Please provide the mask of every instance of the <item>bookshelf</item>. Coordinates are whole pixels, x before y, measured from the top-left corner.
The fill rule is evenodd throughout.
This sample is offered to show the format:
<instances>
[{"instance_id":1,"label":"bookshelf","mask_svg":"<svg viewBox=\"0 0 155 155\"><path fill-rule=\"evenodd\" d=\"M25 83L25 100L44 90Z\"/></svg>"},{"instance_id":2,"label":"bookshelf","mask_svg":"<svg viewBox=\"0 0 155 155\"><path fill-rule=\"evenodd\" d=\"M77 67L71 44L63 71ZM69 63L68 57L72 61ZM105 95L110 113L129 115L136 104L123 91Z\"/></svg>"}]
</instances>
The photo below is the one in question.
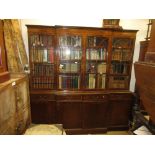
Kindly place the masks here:
<instances>
[{"instance_id":1,"label":"bookshelf","mask_svg":"<svg viewBox=\"0 0 155 155\"><path fill-rule=\"evenodd\" d=\"M137 30L129 30L106 28L87 27L65 26L49 26L27 25L28 30L30 63L31 70L30 75L30 99L32 110L32 123L57 123L62 124L67 134L96 133L103 133L110 129L127 129L130 112L133 100L133 94L129 90L132 63L136 34Z\"/></svg>"},{"instance_id":2,"label":"bookshelf","mask_svg":"<svg viewBox=\"0 0 155 155\"><path fill-rule=\"evenodd\" d=\"M97 36L88 36L87 39L86 56L86 88L91 89L105 89L106 80L106 76L107 56L108 38Z\"/></svg>"},{"instance_id":3,"label":"bookshelf","mask_svg":"<svg viewBox=\"0 0 155 155\"><path fill-rule=\"evenodd\" d=\"M129 38L113 38L112 43L112 51L110 65L110 69L109 84L109 88L112 89L124 89L129 88L129 81L131 72L131 68L133 53L134 40Z\"/></svg>"},{"instance_id":4,"label":"bookshelf","mask_svg":"<svg viewBox=\"0 0 155 155\"><path fill-rule=\"evenodd\" d=\"M82 45L82 40L81 36L75 35L63 35L65 36L60 36L58 39L59 45L58 45L59 63L59 72L58 70L59 81L58 88L61 89L80 89L81 70L81 64L82 52L82 48L81 43Z\"/></svg>"},{"instance_id":5,"label":"bookshelf","mask_svg":"<svg viewBox=\"0 0 155 155\"><path fill-rule=\"evenodd\" d=\"M54 49L55 51L54 44L54 36L45 32L46 33L38 33L30 34L29 39L30 58L31 66L31 75L30 82L31 80L31 85L30 85L32 89L54 89L55 85L54 74L55 76L54 65L54 60L55 54Z\"/></svg>"}]
</instances>

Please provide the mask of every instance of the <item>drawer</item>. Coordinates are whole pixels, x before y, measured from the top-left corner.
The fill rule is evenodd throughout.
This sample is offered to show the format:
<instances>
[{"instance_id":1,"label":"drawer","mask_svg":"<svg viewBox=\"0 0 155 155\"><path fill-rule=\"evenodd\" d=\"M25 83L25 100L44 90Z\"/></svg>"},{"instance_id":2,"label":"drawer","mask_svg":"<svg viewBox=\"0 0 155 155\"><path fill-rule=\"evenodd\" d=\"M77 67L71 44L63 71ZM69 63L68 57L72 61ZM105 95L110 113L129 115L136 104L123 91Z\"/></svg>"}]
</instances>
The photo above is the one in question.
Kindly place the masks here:
<instances>
[{"instance_id":1,"label":"drawer","mask_svg":"<svg viewBox=\"0 0 155 155\"><path fill-rule=\"evenodd\" d=\"M83 95L83 100L108 100L108 96L104 94L91 94L87 95Z\"/></svg>"},{"instance_id":2,"label":"drawer","mask_svg":"<svg viewBox=\"0 0 155 155\"><path fill-rule=\"evenodd\" d=\"M34 101L39 100L47 100L45 101L50 100L55 100L55 95L47 94L31 94L30 98L31 96L31 100L36 100Z\"/></svg>"},{"instance_id":3,"label":"drawer","mask_svg":"<svg viewBox=\"0 0 155 155\"><path fill-rule=\"evenodd\" d=\"M110 100L132 100L133 99L133 95L131 94L110 94Z\"/></svg>"},{"instance_id":4,"label":"drawer","mask_svg":"<svg viewBox=\"0 0 155 155\"><path fill-rule=\"evenodd\" d=\"M82 100L82 96L80 95L57 95L57 100Z\"/></svg>"}]
</instances>

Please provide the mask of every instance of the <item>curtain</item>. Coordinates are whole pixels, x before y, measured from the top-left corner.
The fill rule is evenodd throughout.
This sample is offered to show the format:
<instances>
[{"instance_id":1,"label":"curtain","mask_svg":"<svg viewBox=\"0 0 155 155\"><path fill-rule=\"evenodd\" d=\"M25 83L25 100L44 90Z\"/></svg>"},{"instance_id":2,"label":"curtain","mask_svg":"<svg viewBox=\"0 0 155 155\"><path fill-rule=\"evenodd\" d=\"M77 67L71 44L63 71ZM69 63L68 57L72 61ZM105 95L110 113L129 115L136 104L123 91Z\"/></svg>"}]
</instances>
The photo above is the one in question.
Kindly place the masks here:
<instances>
[{"instance_id":1,"label":"curtain","mask_svg":"<svg viewBox=\"0 0 155 155\"><path fill-rule=\"evenodd\" d=\"M4 22L4 35L6 51L7 55L8 69L10 73L22 73L24 72L24 68L28 65L28 60L24 44L20 28L19 21L16 19L5 19Z\"/></svg>"}]
</instances>

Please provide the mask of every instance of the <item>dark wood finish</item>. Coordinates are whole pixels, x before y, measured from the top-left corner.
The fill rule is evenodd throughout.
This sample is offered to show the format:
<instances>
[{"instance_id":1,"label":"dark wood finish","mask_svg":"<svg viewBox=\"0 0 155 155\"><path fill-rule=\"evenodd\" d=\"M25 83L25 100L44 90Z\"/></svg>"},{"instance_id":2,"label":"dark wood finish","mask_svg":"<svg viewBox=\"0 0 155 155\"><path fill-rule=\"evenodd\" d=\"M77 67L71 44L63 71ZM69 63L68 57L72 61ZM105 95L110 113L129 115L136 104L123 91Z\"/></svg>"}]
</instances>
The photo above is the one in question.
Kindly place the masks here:
<instances>
[{"instance_id":1,"label":"dark wood finish","mask_svg":"<svg viewBox=\"0 0 155 155\"><path fill-rule=\"evenodd\" d=\"M135 126L133 126L133 131L135 127L138 127L142 125L145 125L150 131L153 135L155 132L155 103L154 105L155 97L154 99L155 93L154 95L155 89L155 84L153 80L155 71L155 63L154 65L155 59L155 44L154 46L155 38L155 20L152 20L152 23L150 23L150 21L149 19L148 30L149 32L149 24L151 24L152 24L151 33L150 35L148 47L145 55L145 59L142 63L141 61L134 64L135 70L136 83L138 92L138 97L139 99L143 104L145 111L150 117L149 121L145 119L143 114L145 113L140 109L136 109L138 110L134 112L135 122L134 121ZM148 31L147 33L147 38L148 36Z\"/></svg>"},{"instance_id":2,"label":"dark wood finish","mask_svg":"<svg viewBox=\"0 0 155 155\"><path fill-rule=\"evenodd\" d=\"M148 48L149 43L148 39L147 41L141 41L140 44L140 48L139 57L138 61L144 61L145 60L145 56Z\"/></svg>"},{"instance_id":3,"label":"dark wood finish","mask_svg":"<svg viewBox=\"0 0 155 155\"><path fill-rule=\"evenodd\" d=\"M35 94L31 95L31 111L32 123L49 124L55 123L56 122L55 118L56 108L55 97L54 95L42 94Z\"/></svg>"},{"instance_id":4,"label":"dark wood finish","mask_svg":"<svg viewBox=\"0 0 155 155\"><path fill-rule=\"evenodd\" d=\"M131 119L131 109L133 102L133 98L132 94L129 93L125 94L121 94L117 93L115 94L110 94L110 101L109 105L108 109L109 107L108 122L108 127L109 129L113 129L117 127L121 128L125 128L125 127L127 128L129 124L129 120Z\"/></svg>"},{"instance_id":5,"label":"dark wood finish","mask_svg":"<svg viewBox=\"0 0 155 155\"><path fill-rule=\"evenodd\" d=\"M110 29L108 28L65 26L53 26L27 25L28 29L30 54L30 67L31 65L30 84L31 103L32 111L32 122L39 123L52 123L51 118L57 123L62 123L67 133L71 134L102 133L107 131L108 123L112 124L115 129L123 126L127 127L128 123L130 110L129 110L132 93L128 91L130 81L132 61L133 57L134 46L137 30ZM52 35L54 39L53 45L54 49L54 88L46 88L46 81L42 83L42 88L32 88L33 68L34 61L32 58L31 44L30 40L32 35ZM118 67L116 73L111 73L113 63L123 63L123 69L126 63L128 64L126 70L118 71ZM71 54L69 58L60 54L63 50L65 46L69 49L72 48L68 54ZM71 63L80 63L80 69L71 71ZM77 75L81 77L77 84L72 82L72 78L77 76ZM81 51L81 56L75 56L73 51L78 51L79 47ZM105 71L101 70L105 67L101 65L102 69L97 66L101 63L106 63ZM120 56L124 49L126 54L125 58ZM62 77L64 76L69 76L66 81ZM93 55L90 49L94 50L96 54ZM46 62L42 62L38 65L43 66ZM91 79L90 73L96 75ZM113 53L114 50L119 51L118 54ZM119 116L116 116L117 112L123 114ZM111 77L114 79L113 84L111 84ZM89 63L94 65L89 68ZM67 69L66 64L70 65ZM126 97L126 100L120 100ZM43 77L47 77L45 73ZM53 109L50 113L49 109ZM96 67L96 70L91 69ZM127 61L127 54L129 56ZM103 57L100 56L104 53ZM67 82L66 86L63 85ZM72 43L71 40L75 40ZM119 59L117 55L120 55ZM105 86L103 81L105 80ZM40 83L37 80L36 83ZM54 113L52 117L51 113ZM104 79L104 75L106 75ZM118 102L118 98L120 98Z\"/></svg>"},{"instance_id":6,"label":"dark wood finish","mask_svg":"<svg viewBox=\"0 0 155 155\"><path fill-rule=\"evenodd\" d=\"M72 100L74 101L59 102L59 100L57 104L60 106L57 108L61 108L60 109L61 114L60 112L59 114L61 118L61 123L62 123L64 128L67 129L73 129L82 128L82 115L81 102L77 101L76 101Z\"/></svg>"},{"instance_id":7,"label":"dark wood finish","mask_svg":"<svg viewBox=\"0 0 155 155\"><path fill-rule=\"evenodd\" d=\"M2 83L10 79L10 77L7 67L6 53L5 48L4 38L3 27L3 22L4 21L0 20L0 83Z\"/></svg>"},{"instance_id":8,"label":"dark wood finish","mask_svg":"<svg viewBox=\"0 0 155 155\"><path fill-rule=\"evenodd\" d=\"M106 125L107 109L108 102L96 101L85 101L83 104L83 112L84 110L83 116L84 114L83 123L83 128L88 128L86 129L93 128L102 128L107 127Z\"/></svg>"},{"instance_id":9,"label":"dark wood finish","mask_svg":"<svg viewBox=\"0 0 155 155\"><path fill-rule=\"evenodd\" d=\"M155 106L154 102L155 98L154 96L155 89L155 85L154 80L149 80L152 79L153 79L155 75L155 67L154 63L140 62L136 62L134 66L135 68L135 72L136 82L140 96L140 98L142 101L146 111L147 111L151 118L153 123L155 124Z\"/></svg>"},{"instance_id":10,"label":"dark wood finish","mask_svg":"<svg viewBox=\"0 0 155 155\"><path fill-rule=\"evenodd\" d=\"M150 39L148 47L145 58L146 63L147 62L151 62L152 63L153 62L154 64L155 60L155 43L154 45L155 39L155 21L153 18L152 23L151 31L150 38Z\"/></svg>"}]
</instances>

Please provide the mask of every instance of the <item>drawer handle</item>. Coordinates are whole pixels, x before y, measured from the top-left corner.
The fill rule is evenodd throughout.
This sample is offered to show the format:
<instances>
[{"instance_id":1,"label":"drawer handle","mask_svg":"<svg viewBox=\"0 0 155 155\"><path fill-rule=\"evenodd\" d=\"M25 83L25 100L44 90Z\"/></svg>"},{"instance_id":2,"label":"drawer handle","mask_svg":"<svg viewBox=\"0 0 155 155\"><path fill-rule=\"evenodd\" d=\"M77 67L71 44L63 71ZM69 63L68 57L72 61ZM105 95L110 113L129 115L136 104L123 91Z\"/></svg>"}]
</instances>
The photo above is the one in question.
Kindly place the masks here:
<instances>
[{"instance_id":1,"label":"drawer handle","mask_svg":"<svg viewBox=\"0 0 155 155\"><path fill-rule=\"evenodd\" d=\"M102 97L105 98L104 94Z\"/></svg>"}]
</instances>

